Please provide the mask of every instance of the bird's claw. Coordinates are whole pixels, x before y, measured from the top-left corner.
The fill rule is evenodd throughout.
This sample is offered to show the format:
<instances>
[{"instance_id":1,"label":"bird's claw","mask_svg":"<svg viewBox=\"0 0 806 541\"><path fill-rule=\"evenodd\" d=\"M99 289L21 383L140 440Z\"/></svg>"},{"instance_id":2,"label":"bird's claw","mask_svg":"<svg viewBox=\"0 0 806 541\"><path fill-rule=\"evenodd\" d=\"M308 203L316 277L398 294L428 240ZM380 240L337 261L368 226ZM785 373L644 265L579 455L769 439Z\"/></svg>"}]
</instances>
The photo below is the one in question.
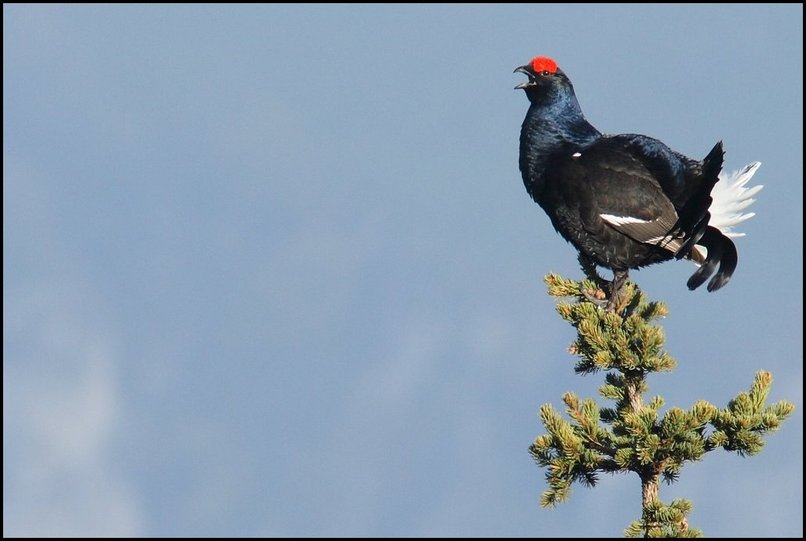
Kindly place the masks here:
<instances>
[{"instance_id":1,"label":"bird's claw","mask_svg":"<svg viewBox=\"0 0 806 541\"><path fill-rule=\"evenodd\" d=\"M608 305L610 301L605 295L605 293L601 289L591 290L582 289L581 292L585 299L590 302L601 308L605 309Z\"/></svg>"},{"instance_id":2,"label":"bird's claw","mask_svg":"<svg viewBox=\"0 0 806 541\"><path fill-rule=\"evenodd\" d=\"M603 309L614 312L620 312L624 307L626 296L623 289L627 281L627 274L619 272L614 277L613 281L602 280L605 284L596 289L581 289L581 294L586 300Z\"/></svg>"}]
</instances>

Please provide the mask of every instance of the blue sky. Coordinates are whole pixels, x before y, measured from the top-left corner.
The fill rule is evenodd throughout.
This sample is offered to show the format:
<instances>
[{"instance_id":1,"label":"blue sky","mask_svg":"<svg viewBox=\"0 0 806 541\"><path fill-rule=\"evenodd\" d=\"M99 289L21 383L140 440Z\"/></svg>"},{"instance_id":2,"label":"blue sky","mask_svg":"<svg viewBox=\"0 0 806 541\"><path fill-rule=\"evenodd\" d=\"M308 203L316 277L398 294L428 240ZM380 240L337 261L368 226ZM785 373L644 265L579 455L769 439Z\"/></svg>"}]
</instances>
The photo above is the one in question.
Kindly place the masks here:
<instances>
[{"instance_id":1,"label":"blue sky","mask_svg":"<svg viewBox=\"0 0 806 541\"><path fill-rule=\"evenodd\" d=\"M649 6L87 6L3 5L3 463L4 535L617 536L641 511L637 476L604 477L594 490L576 486L569 502L549 511L537 505L546 482L526 449L543 429L536 416L541 403L560 405L563 391L594 397L602 377L573 375L572 330L557 317L541 280L549 270L579 277L575 255L524 191L517 166L518 132L528 103L512 70L537 54L552 56L572 79L585 114L601 131L651 134L688 156L703 157L718 139L725 141L727 170L763 161L754 181L765 185L737 244L740 264L731 284L715 294L685 289L692 265L676 261L632 274L647 293L668 303L667 348L680 364L675 373L653 376L650 391L683 408L702 398L723 406L765 368L776 378L770 399L791 399L799 408L759 456L745 459L721 451L683 469L680 483L660 488L663 499L692 498L695 508L689 521L712 536L801 536L803 532L803 294L803 41L801 5Z\"/></svg>"}]
</instances>

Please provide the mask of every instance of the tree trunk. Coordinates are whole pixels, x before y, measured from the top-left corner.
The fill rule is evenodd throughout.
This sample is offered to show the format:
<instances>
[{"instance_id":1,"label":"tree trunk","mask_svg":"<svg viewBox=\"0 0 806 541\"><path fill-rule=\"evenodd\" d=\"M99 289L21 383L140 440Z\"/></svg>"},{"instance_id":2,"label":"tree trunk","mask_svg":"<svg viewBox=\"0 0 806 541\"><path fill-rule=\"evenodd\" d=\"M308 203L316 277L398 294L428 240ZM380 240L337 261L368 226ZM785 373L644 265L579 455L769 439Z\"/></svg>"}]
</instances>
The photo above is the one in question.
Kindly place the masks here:
<instances>
[{"instance_id":1,"label":"tree trunk","mask_svg":"<svg viewBox=\"0 0 806 541\"><path fill-rule=\"evenodd\" d=\"M644 537L649 537L649 530L657 524L649 520L650 514L648 511L649 504L655 500L659 499L659 473L649 471L641 474L642 490L642 502L644 529Z\"/></svg>"},{"instance_id":2,"label":"tree trunk","mask_svg":"<svg viewBox=\"0 0 806 541\"><path fill-rule=\"evenodd\" d=\"M648 474L642 478L642 506L645 510L649 503L655 499L659 499L659 474Z\"/></svg>"}]
</instances>

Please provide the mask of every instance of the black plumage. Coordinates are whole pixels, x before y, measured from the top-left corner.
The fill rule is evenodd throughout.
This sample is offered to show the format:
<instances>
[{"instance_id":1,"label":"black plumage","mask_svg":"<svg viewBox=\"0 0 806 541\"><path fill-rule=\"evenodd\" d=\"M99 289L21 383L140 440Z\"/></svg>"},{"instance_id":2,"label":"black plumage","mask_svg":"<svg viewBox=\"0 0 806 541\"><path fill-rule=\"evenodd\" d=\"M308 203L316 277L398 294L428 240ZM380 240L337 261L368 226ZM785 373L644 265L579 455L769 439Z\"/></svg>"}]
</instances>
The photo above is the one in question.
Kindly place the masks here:
<instances>
[{"instance_id":1,"label":"black plumage","mask_svg":"<svg viewBox=\"0 0 806 541\"><path fill-rule=\"evenodd\" d=\"M713 292L726 284L736 268L737 258L734 243L717 228L710 225L711 191L719 178L724 154L720 141L703 160L694 160L674 151L660 141L643 135L603 135L585 119L569 79L550 58L538 57L515 70L528 76L528 80L515 87L525 90L530 105L520 133L520 169L527 192L546 212L556 230L580 252L581 257L614 271L613 295L626 278L629 270L677 258L691 259L701 265L688 281L689 289L695 289L713 275L707 288Z\"/></svg>"}]
</instances>

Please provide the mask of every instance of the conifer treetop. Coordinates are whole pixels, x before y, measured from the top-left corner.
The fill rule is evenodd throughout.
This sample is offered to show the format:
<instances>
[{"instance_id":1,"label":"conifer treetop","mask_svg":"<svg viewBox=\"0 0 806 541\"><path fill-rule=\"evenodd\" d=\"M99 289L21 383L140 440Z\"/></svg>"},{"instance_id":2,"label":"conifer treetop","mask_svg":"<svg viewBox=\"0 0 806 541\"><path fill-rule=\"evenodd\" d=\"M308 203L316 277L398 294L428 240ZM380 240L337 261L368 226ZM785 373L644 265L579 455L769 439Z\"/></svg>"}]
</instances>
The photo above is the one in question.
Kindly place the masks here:
<instances>
[{"instance_id":1,"label":"conifer treetop","mask_svg":"<svg viewBox=\"0 0 806 541\"><path fill-rule=\"evenodd\" d=\"M685 462L701 460L707 452L720 448L746 456L757 454L764 447L764 435L776 430L794 410L794 405L788 401L766 404L773 378L769 372L759 370L748 391L741 392L722 409L702 399L687 409L672 407L663 412L664 399L657 395L644 404L648 373L670 372L677 363L664 349L664 332L655 322L669 313L664 303L649 301L633 283L627 282L620 291L618 302L605 309L596 302L605 296L594 279L575 281L550 273L545 279L550 296L574 299L557 304L557 312L577 330L577 336L568 351L579 358L574 368L579 375L606 371L605 382L598 390L602 398L612 401L612 407L601 407L592 399L581 399L571 392L564 393L565 418L550 403L540 407L540 418L547 432L537 437L528 449L538 465L546 468L548 487L539 500L542 506L553 506L566 500L575 481L590 487L595 486L601 473L637 473L642 483L642 517L624 530L627 537L700 537L702 531L689 527L686 517L693 505L687 500L676 500L667 505L659 500L659 481L661 477L668 483L676 481Z\"/></svg>"}]
</instances>

